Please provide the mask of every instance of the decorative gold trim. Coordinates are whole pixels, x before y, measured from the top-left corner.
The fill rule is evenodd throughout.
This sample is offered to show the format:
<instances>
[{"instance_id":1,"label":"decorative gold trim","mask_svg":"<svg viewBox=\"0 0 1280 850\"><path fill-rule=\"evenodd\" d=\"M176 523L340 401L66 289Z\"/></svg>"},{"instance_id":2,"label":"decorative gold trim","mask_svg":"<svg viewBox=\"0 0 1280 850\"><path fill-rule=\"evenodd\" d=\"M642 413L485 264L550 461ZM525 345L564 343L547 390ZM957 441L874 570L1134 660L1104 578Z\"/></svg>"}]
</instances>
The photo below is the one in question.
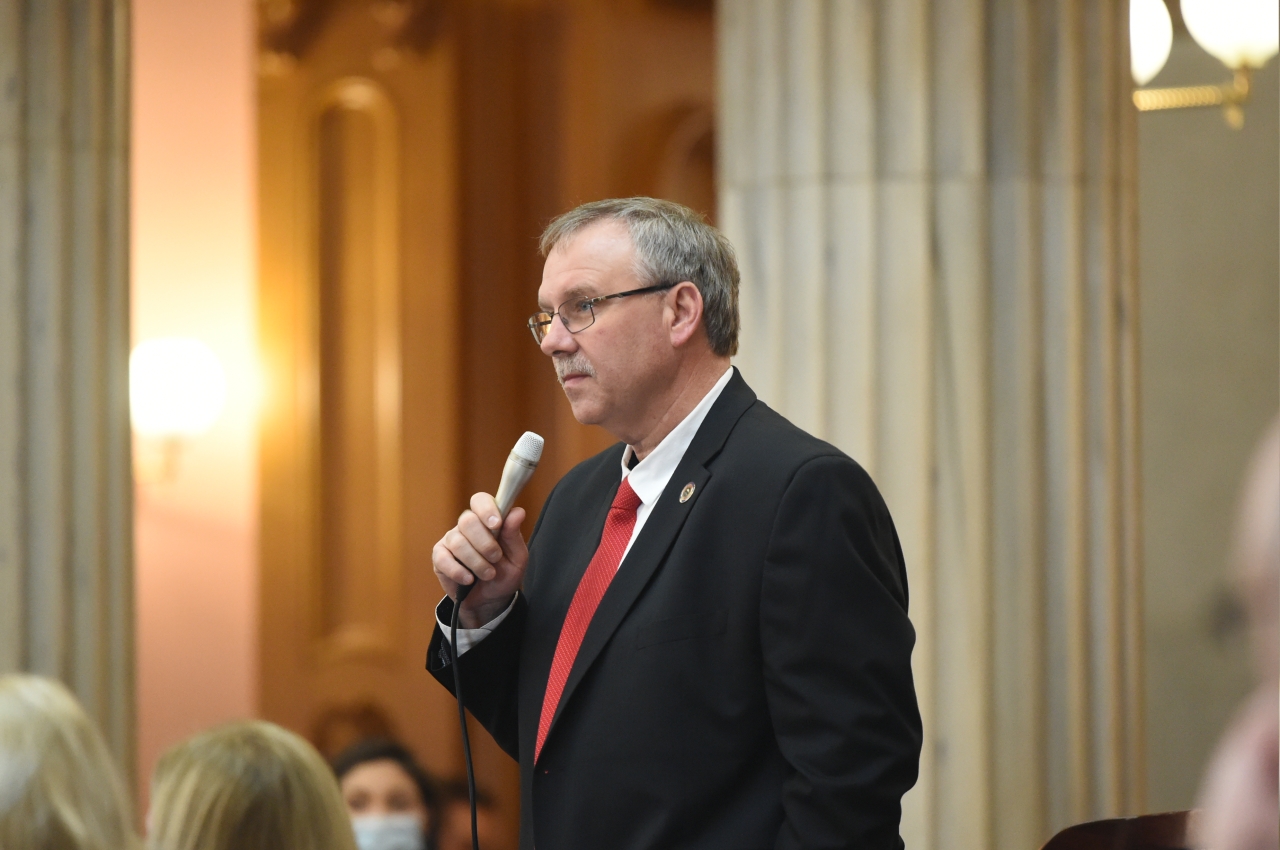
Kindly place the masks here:
<instances>
[{"instance_id":1,"label":"decorative gold trim","mask_svg":"<svg viewBox=\"0 0 1280 850\"><path fill-rule=\"evenodd\" d=\"M371 62L378 71L385 73L394 69L410 54L423 55L438 39L443 27L444 7L442 0L372 0L369 11L386 34L386 43L373 52Z\"/></svg>"},{"instance_id":2,"label":"decorative gold trim","mask_svg":"<svg viewBox=\"0 0 1280 850\"><path fill-rule=\"evenodd\" d=\"M331 0L257 0L257 21L259 48L259 72L265 76L282 75L291 71L318 35L332 6Z\"/></svg>"},{"instance_id":3,"label":"decorative gold trim","mask_svg":"<svg viewBox=\"0 0 1280 850\"><path fill-rule=\"evenodd\" d=\"M1133 102L1139 111L1150 111L1223 106L1224 118L1233 129L1242 129L1244 121L1243 106L1249 99L1252 70L1248 66L1235 70L1231 84L1145 89L1138 89L1133 92Z\"/></svg>"}]
</instances>

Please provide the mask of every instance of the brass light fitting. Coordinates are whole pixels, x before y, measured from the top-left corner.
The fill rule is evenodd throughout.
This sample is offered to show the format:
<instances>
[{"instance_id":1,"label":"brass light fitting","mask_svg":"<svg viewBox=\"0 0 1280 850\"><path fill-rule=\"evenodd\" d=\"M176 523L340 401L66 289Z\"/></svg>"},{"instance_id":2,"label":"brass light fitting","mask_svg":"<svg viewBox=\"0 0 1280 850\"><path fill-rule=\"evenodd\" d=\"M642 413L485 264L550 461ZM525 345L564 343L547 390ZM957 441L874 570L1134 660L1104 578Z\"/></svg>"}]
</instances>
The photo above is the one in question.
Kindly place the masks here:
<instances>
[{"instance_id":1,"label":"brass light fitting","mask_svg":"<svg viewBox=\"0 0 1280 850\"><path fill-rule=\"evenodd\" d=\"M1244 107L1250 95L1253 72L1265 66L1280 50L1280 0L1177 0L1182 21L1188 33L1203 50L1220 61L1234 76L1227 84L1164 88L1139 88L1133 92L1133 102L1139 111L1213 107L1221 107L1227 124L1238 131L1244 124ZM1174 0L1130 0L1130 57L1134 83L1143 87L1158 75L1168 59L1173 41L1173 27L1169 8Z\"/></svg>"},{"instance_id":2,"label":"brass light fitting","mask_svg":"<svg viewBox=\"0 0 1280 850\"><path fill-rule=\"evenodd\" d=\"M1249 100L1252 69L1246 66L1234 70L1232 82L1219 85L1139 89L1133 92L1133 102L1139 111L1149 111L1190 108L1221 107L1227 124L1234 129L1242 129L1244 122L1244 104Z\"/></svg>"}]
</instances>

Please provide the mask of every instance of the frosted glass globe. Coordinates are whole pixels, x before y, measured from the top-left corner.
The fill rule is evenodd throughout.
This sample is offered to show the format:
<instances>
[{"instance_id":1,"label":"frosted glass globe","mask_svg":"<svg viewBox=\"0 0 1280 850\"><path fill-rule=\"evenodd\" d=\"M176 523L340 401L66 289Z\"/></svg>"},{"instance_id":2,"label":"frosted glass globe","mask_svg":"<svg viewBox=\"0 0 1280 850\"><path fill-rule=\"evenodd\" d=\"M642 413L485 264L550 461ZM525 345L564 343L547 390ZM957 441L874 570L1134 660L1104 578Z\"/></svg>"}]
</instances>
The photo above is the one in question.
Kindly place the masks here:
<instances>
[{"instance_id":1,"label":"frosted glass globe","mask_svg":"<svg viewBox=\"0 0 1280 850\"><path fill-rule=\"evenodd\" d=\"M225 371L214 352L198 339L173 337L151 339L138 344L130 355L130 407L134 430L141 435L151 437L184 437L198 435L208 430L219 416L225 403L227 391Z\"/></svg>"},{"instance_id":2,"label":"frosted glass globe","mask_svg":"<svg viewBox=\"0 0 1280 850\"><path fill-rule=\"evenodd\" d=\"M1131 68L1133 77L1137 85L1142 86L1151 81L1165 65L1171 50L1173 33L1171 20L1164 0L1130 0L1130 28Z\"/></svg>"},{"instance_id":3,"label":"frosted glass globe","mask_svg":"<svg viewBox=\"0 0 1280 850\"><path fill-rule=\"evenodd\" d=\"M1261 68L1280 49L1280 0L1181 0L1181 11L1189 32L1201 47L1232 69L1244 67Z\"/></svg>"}]
</instances>

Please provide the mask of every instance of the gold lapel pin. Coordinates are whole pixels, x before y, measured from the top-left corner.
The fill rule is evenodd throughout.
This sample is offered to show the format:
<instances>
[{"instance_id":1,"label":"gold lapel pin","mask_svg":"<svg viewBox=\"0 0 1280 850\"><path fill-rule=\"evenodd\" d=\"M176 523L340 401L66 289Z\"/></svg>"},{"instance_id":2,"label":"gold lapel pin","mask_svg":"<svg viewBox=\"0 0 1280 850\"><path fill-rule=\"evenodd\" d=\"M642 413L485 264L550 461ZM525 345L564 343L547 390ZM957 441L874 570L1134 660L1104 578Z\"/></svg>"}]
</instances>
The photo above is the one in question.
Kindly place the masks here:
<instances>
[{"instance_id":1,"label":"gold lapel pin","mask_svg":"<svg viewBox=\"0 0 1280 850\"><path fill-rule=\"evenodd\" d=\"M695 484L691 482L686 484L682 490L679 499L680 503L685 503L691 498L695 490Z\"/></svg>"}]
</instances>

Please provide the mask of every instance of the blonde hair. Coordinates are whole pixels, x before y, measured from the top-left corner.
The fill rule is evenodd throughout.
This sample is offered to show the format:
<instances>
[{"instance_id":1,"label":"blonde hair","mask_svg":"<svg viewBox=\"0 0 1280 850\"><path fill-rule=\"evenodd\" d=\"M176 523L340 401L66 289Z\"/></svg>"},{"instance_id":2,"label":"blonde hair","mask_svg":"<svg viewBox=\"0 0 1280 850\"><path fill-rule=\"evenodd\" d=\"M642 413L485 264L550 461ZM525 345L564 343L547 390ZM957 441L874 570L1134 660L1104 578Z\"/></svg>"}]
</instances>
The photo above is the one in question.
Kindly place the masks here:
<instances>
[{"instance_id":1,"label":"blonde hair","mask_svg":"<svg viewBox=\"0 0 1280 850\"><path fill-rule=\"evenodd\" d=\"M15 674L0 676L0 846L7 850L132 850L138 843L133 827L130 803L122 779L100 733L69 691L57 681L33 675Z\"/></svg>"},{"instance_id":2,"label":"blonde hair","mask_svg":"<svg viewBox=\"0 0 1280 850\"><path fill-rule=\"evenodd\" d=\"M160 759L153 775L147 847L158 850L356 850L352 828L334 776L317 751L299 736L264 720L233 723L205 732L169 749Z\"/></svg>"}]
</instances>

